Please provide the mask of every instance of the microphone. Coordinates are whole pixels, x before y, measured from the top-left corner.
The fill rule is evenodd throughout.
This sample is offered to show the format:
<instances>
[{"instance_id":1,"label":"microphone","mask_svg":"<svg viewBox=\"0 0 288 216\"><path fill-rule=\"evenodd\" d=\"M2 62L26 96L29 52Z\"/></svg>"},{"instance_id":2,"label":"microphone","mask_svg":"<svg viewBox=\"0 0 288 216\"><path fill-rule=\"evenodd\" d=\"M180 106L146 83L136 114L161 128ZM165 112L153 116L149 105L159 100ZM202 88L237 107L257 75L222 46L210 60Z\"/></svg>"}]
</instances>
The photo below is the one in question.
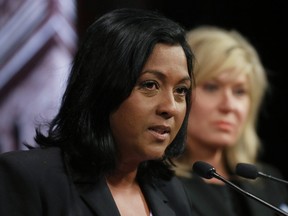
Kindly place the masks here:
<instances>
[{"instance_id":1,"label":"microphone","mask_svg":"<svg viewBox=\"0 0 288 216\"><path fill-rule=\"evenodd\" d=\"M242 189L236 185L231 182L227 180L216 172L215 168L209 164L203 161L198 161L193 164L193 172L194 172L201 177L208 179L215 178L216 178L222 181L232 188L241 193L259 202L279 213L282 215L288 216L288 213L270 204L248 192Z\"/></svg>"},{"instance_id":2,"label":"microphone","mask_svg":"<svg viewBox=\"0 0 288 216\"><path fill-rule=\"evenodd\" d=\"M242 177L250 179L255 179L258 177L262 177L266 178L279 182L286 184L288 184L288 181L283 180L272 176L261 172L256 169L258 168L254 165L245 163L238 163L236 166L236 171L235 169L236 174Z\"/></svg>"}]
</instances>

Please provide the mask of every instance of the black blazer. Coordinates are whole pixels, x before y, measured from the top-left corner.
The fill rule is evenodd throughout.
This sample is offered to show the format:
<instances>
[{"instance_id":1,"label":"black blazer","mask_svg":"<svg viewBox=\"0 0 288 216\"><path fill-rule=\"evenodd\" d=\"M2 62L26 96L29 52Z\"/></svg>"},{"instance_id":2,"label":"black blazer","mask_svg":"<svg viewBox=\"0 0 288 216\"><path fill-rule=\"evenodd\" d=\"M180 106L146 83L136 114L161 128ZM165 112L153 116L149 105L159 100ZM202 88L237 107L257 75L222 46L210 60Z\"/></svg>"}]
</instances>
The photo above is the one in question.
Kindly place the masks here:
<instances>
[{"instance_id":1,"label":"black blazer","mask_svg":"<svg viewBox=\"0 0 288 216\"><path fill-rule=\"evenodd\" d=\"M244 201L240 204L240 208L245 208L244 203L246 203L246 207L249 211L251 216L276 216L275 211L264 205L227 187L229 186L223 186L222 190L217 189L215 185L205 183L202 178L194 175L192 179L184 178L180 178L184 185L188 194L190 203L194 211L193 212L195 216L232 216L236 215L231 208L233 208L225 203L225 196L227 197L226 202L234 202L232 197L228 195L233 193ZM239 187L256 196L273 205L278 208L282 206L287 206L288 197L287 192L287 185L266 179L259 179L255 180L245 180L238 184ZM263 172L275 176L281 177L280 173L274 168L270 166L264 165L261 170ZM247 216L249 214L242 214L243 216ZM225 191L231 191L226 194Z\"/></svg>"},{"instance_id":2,"label":"black blazer","mask_svg":"<svg viewBox=\"0 0 288 216\"><path fill-rule=\"evenodd\" d=\"M10 152L0 155L0 215L3 216L90 216L120 216L119 212L104 178L99 180L75 178L75 176L68 174L61 152L59 148L50 148L48 149L38 149L26 151L22 151ZM190 216L192 213L182 184L174 177L170 182L158 181L151 184L144 183L140 185L144 195L152 212L153 216Z\"/></svg>"}]
</instances>

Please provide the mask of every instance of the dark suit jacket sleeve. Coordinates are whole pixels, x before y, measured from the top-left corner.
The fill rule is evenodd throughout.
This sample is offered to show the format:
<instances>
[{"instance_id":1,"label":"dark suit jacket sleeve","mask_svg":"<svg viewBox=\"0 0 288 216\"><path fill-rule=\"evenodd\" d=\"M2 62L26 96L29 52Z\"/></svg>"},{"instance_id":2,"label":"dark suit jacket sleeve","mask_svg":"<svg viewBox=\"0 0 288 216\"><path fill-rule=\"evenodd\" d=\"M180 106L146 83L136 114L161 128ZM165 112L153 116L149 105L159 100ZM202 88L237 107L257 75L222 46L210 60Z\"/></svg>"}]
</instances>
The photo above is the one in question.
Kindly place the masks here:
<instances>
[{"instance_id":1,"label":"dark suit jacket sleeve","mask_svg":"<svg viewBox=\"0 0 288 216\"><path fill-rule=\"evenodd\" d=\"M59 149L52 148L48 150L44 150L38 149L27 151L11 152L5 153L0 156L0 216L32 216L49 215L54 216L75 215L74 201L76 197L72 188L62 161L61 153Z\"/></svg>"},{"instance_id":2,"label":"dark suit jacket sleeve","mask_svg":"<svg viewBox=\"0 0 288 216\"><path fill-rule=\"evenodd\" d=\"M37 185L33 184L33 178L38 178L32 174L23 164L22 160L14 160L13 154L8 153L7 155L6 153L0 157L0 215L14 216L27 215L36 215L40 213L40 211L38 208L41 204L37 198L35 198L39 196L39 192L37 189Z\"/></svg>"}]
</instances>

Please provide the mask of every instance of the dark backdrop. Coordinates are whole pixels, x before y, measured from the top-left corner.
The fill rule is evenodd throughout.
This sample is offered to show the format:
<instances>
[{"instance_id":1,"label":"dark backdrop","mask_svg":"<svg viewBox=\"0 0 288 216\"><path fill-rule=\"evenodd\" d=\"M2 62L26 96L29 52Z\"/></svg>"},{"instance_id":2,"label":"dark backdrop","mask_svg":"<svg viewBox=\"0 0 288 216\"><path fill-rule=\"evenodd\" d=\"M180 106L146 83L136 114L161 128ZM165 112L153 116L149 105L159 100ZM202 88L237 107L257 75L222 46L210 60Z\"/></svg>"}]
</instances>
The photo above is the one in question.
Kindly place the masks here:
<instances>
[{"instance_id":1,"label":"dark backdrop","mask_svg":"<svg viewBox=\"0 0 288 216\"><path fill-rule=\"evenodd\" d=\"M223 27L236 29L249 39L251 43L255 46L259 53L263 63L267 70L270 85L270 89L266 96L260 115L260 119L258 127L258 131L263 143L265 151L261 159L274 165L280 169L287 180L288 178L288 171L287 167L288 161L286 146L288 142L288 133L286 125L288 119L286 113L288 106L286 102L288 95L288 78L286 66L288 61L287 48L287 26L288 8L283 0L253 0L205 0L191 1L179 0L175 1L167 0L97 0L78 0L78 31L80 40L87 26L93 22L93 20L111 9L123 7L131 7L151 9L156 9L183 25L187 29L195 27L199 25L206 24L217 25Z\"/></svg>"}]
</instances>

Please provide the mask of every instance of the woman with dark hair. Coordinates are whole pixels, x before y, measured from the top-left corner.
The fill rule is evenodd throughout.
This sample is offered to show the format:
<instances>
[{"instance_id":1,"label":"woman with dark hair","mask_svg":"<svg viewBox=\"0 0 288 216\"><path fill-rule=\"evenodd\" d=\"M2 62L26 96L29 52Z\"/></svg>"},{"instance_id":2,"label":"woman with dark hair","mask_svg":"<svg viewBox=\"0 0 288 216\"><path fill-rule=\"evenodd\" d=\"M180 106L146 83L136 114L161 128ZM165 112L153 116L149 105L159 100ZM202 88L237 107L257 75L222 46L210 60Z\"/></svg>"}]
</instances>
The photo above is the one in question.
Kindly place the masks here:
<instances>
[{"instance_id":1,"label":"woman with dark hair","mask_svg":"<svg viewBox=\"0 0 288 216\"><path fill-rule=\"evenodd\" d=\"M37 129L35 139L40 146L26 151L4 153L0 157L0 215L18 216L23 215L36 216L45 215L49 216L92 215L143 215L147 216L192 215L183 187L173 175L171 159L179 155L184 149L192 83L193 55L185 39L185 31L180 25L155 12L136 9L118 9L103 15L88 28L86 36L75 57L59 112L49 124L48 132Z\"/></svg>"}]
</instances>

